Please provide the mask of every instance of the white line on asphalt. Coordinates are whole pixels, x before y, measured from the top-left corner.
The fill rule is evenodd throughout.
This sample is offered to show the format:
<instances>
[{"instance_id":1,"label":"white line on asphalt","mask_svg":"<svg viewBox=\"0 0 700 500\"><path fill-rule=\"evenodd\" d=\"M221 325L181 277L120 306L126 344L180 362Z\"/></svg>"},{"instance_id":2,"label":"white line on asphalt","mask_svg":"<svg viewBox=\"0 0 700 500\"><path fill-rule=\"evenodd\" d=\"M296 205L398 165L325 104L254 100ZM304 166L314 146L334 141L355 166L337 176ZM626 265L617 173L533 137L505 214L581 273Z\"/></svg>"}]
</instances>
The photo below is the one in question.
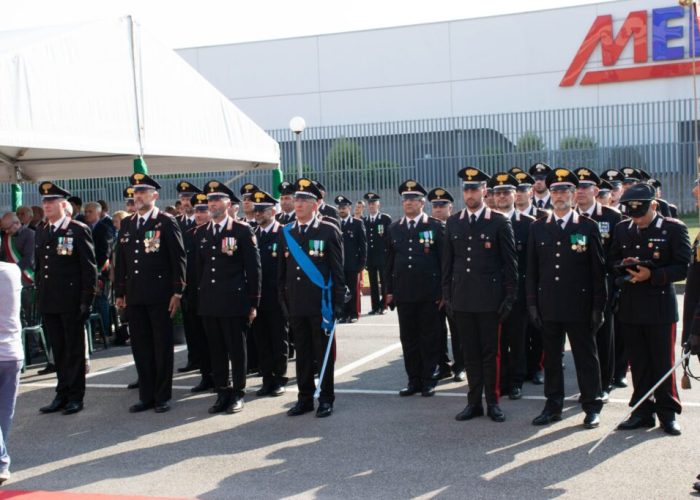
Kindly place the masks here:
<instances>
[{"instance_id":1,"label":"white line on asphalt","mask_svg":"<svg viewBox=\"0 0 700 500\"><path fill-rule=\"evenodd\" d=\"M358 326L367 327L393 327L398 328L400 324L396 323L363 323L357 322L355 323L340 324L339 327L360 327Z\"/></svg>"},{"instance_id":2,"label":"white line on asphalt","mask_svg":"<svg viewBox=\"0 0 700 500\"><path fill-rule=\"evenodd\" d=\"M132 359L132 361L124 363L119 364L105 369L92 372L92 371L86 375L86 378L92 378L96 376L101 375L112 373L134 365L135 363ZM177 353L187 350L185 345L174 346L174 352Z\"/></svg>"},{"instance_id":3,"label":"white line on asphalt","mask_svg":"<svg viewBox=\"0 0 700 500\"><path fill-rule=\"evenodd\" d=\"M367 363L384 355L401 347L401 343L399 342L390 345L371 354L357 360L341 368L336 369L334 373L336 377L342 375L351 371Z\"/></svg>"},{"instance_id":4,"label":"white line on asphalt","mask_svg":"<svg viewBox=\"0 0 700 500\"><path fill-rule=\"evenodd\" d=\"M372 395L387 395L398 396L398 390L351 389L337 389L333 392L341 394ZM105 389L126 389L126 384L106 384L94 383L92 384L86 384L86 388ZM56 383L42 382L30 382L26 383L21 383L21 386L27 387L50 388L54 388ZM466 394L453 392L436 392L435 395L439 397L455 397L466 398ZM544 401L547 399L543 396L523 396L522 399L529 400ZM700 408L700 402L682 402L683 407ZM611 398L610 403L627 405L630 402L626 399L617 399ZM191 386L174 385L172 389L179 390L190 390ZM286 387L286 391L294 393L298 392L297 387ZM578 399L578 394L564 398L568 401L572 401ZM259 386L247 387L251 392L261 387Z\"/></svg>"}]
</instances>

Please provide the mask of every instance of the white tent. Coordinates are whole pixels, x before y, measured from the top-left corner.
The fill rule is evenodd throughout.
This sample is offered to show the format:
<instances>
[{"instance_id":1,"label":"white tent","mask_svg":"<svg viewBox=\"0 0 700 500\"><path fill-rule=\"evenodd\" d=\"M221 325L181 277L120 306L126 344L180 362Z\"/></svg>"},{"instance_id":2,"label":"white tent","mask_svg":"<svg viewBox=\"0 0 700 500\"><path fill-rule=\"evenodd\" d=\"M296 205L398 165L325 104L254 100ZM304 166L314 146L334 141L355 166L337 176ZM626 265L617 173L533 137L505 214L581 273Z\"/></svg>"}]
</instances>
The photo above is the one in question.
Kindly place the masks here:
<instances>
[{"instance_id":1,"label":"white tent","mask_svg":"<svg viewBox=\"0 0 700 500\"><path fill-rule=\"evenodd\" d=\"M220 171L274 168L279 164L279 145L178 55L150 37L130 17L71 26L0 33L0 182L31 180L128 176L133 170L132 159L143 155L151 173L184 173L198 171Z\"/></svg>"}]
</instances>

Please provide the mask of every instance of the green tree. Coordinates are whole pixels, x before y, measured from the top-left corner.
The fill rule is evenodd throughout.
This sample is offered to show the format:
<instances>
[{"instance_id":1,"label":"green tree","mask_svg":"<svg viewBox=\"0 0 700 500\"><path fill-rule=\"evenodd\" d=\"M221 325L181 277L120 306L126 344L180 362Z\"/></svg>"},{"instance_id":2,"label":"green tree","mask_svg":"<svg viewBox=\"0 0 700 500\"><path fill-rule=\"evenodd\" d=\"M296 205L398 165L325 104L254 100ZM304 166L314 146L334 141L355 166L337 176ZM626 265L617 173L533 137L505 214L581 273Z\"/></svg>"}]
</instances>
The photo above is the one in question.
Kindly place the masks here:
<instances>
[{"instance_id":1,"label":"green tree","mask_svg":"<svg viewBox=\"0 0 700 500\"><path fill-rule=\"evenodd\" d=\"M582 167L593 168L598 168L598 146L595 139L587 135L575 136L565 136L560 140L557 164L565 167L571 169Z\"/></svg>"},{"instance_id":2,"label":"green tree","mask_svg":"<svg viewBox=\"0 0 700 500\"><path fill-rule=\"evenodd\" d=\"M326 182L326 187L331 191L344 191L352 189L361 188L364 175L365 164L363 151L359 144L352 140L344 137L336 139L329 150L324 163L324 170Z\"/></svg>"},{"instance_id":3,"label":"green tree","mask_svg":"<svg viewBox=\"0 0 700 500\"><path fill-rule=\"evenodd\" d=\"M536 152L545 151L545 146L544 142L535 132L527 131L521 135L517 142L516 147L516 151L519 153Z\"/></svg>"}]
</instances>

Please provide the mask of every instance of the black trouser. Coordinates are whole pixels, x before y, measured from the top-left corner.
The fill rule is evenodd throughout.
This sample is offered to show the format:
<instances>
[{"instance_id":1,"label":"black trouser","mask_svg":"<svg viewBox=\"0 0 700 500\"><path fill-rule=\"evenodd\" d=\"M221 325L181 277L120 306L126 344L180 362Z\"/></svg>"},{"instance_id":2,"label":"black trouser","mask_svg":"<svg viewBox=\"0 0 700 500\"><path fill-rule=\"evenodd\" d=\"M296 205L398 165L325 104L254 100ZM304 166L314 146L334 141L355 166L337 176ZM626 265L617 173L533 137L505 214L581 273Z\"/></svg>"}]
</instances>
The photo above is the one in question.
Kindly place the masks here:
<instances>
[{"instance_id":1,"label":"black trouser","mask_svg":"<svg viewBox=\"0 0 700 500\"><path fill-rule=\"evenodd\" d=\"M350 300L344 304L344 318L358 318L358 281L359 277L357 271L344 271L344 279L349 291Z\"/></svg>"},{"instance_id":2,"label":"black trouser","mask_svg":"<svg viewBox=\"0 0 700 500\"><path fill-rule=\"evenodd\" d=\"M606 392L611 385L614 376L615 364L615 333L613 321L613 315L610 307L606 307L604 314L604 323L598 331L596 335L596 341L600 366L601 376L601 387Z\"/></svg>"},{"instance_id":3,"label":"black trouser","mask_svg":"<svg viewBox=\"0 0 700 500\"><path fill-rule=\"evenodd\" d=\"M537 372L543 370L543 347L542 332L536 328L528 321L526 329L526 357L527 359L526 375L529 379Z\"/></svg>"},{"instance_id":4,"label":"black trouser","mask_svg":"<svg viewBox=\"0 0 700 500\"><path fill-rule=\"evenodd\" d=\"M210 365L208 352L206 338L201 320L197 313L195 299L191 299L186 296L181 300L181 306L185 336L188 351L187 358L187 365L199 365L206 364ZM202 373L208 373L208 371L202 371Z\"/></svg>"},{"instance_id":5,"label":"black trouser","mask_svg":"<svg viewBox=\"0 0 700 500\"><path fill-rule=\"evenodd\" d=\"M57 372L57 383L56 392L58 397L65 401L83 401L85 390L85 339L84 322L80 320L79 310L74 312L53 314L49 313L43 314L43 321L52 351Z\"/></svg>"},{"instance_id":6,"label":"black trouser","mask_svg":"<svg viewBox=\"0 0 700 500\"><path fill-rule=\"evenodd\" d=\"M506 320L502 325L500 340L500 356L501 362L500 383L502 388L511 389L515 387L521 388L525 377L526 367L526 355L525 351L527 327L528 327L528 316L524 302L518 300L514 305Z\"/></svg>"},{"instance_id":7,"label":"black trouser","mask_svg":"<svg viewBox=\"0 0 700 500\"><path fill-rule=\"evenodd\" d=\"M276 385L283 386L287 383L288 343L288 324L280 308L272 309L258 310L257 316L252 327L258 351L258 357L263 386L272 386Z\"/></svg>"},{"instance_id":8,"label":"black trouser","mask_svg":"<svg viewBox=\"0 0 700 500\"><path fill-rule=\"evenodd\" d=\"M671 369L675 362L675 356L676 324L643 325L622 323L621 328L630 362L633 384L633 393L629 405L634 406L651 388L664 375ZM672 373L634 413L639 416L651 416L656 412L661 420L669 420L673 418L675 413L681 414L681 407L676 384L675 373Z\"/></svg>"},{"instance_id":9,"label":"black trouser","mask_svg":"<svg viewBox=\"0 0 700 500\"><path fill-rule=\"evenodd\" d=\"M127 314L133 355L139 379L139 395L142 402L147 404L152 403L160 404L169 401L172 396L172 384L174 355L173 328L167 303L150 305L127 305Z\"/></svg>"},{"instance_id":10,"label":"black trouser","mask_svg":"<svg viewBox=\"0 0 700 500\"><path fill-rule=\"evenodd\" d=\"M568 335L576 371L582 406L585 412L599 412L602 408L602 394L599 363L595 336L588 322L574 323L551 322L545 321L542 335L544 352L544 365L545 377L544 392L547 399L545 409L557 413L561 413L565 396L564 387L564 377L562 365L562 345Z\"/></svg>"},{"instance_id":11,"label":"black trouser","mask_svg":"<svg viewBox=\"0 0 700 500\"><path fill-rule=\"evenodd\" d=\"M384 270L383 266L373 265L368 265L367 270L369 279L371 300L371 311L378 311L386 308L384 302Z\"/></svg>"},{"instance_id":12,"label":"black trouser","mask_svg":"<svg viewBox=\"0 0 700 500\"><path fill-rule=\"evenodd\" d=\"M445 307L439 311L440 317L440 343L439 362L440 368L445 369L450 367L450 361L448 349L448 324L449 328L453 359L452 369L456 374L464 369L464 359L460 339L452 318L448 316Z\"/></svg>"},{"instance_id":13,"label":"black trouser","mask_svg":"<svg viewBox=\"0 0 700 500\"><path fill-rule=\"evenodd\" d=\"M487 404L492 405L498 404L499 398L499 367L500 363L499 346L500 327L497 312L478 312L480 313L454 311L454 322L460 335L468 381L468 404L480 406L482 402L482 393L484 394Z\"/></svg>"},{"instance_id":14,"label":"black trouser","mask_svg":"<svg viewBox=\"0 0 700 500\"><path fill-rule=\"evenodd\" d=\"M217 390L223 390L233 387L234 397L243 397L245 393L247 369L247 349L246 345L247 318L239 316L225 317L202 316L202 320L206 333L209 346L214 385Z\"/></svg>"},{"instance_id":15,"label":"black trouser","mask_svg":"<svg viewBox=\"0 0 700 500\"><path fill-rule=\"evenodd\" d=\"M245 320L243 330L246 337L247 343L246 349L247 351L247 370L251 372L257 372L259 369L258 351L255 338L251 333L251 328Z\"/></svg>"},{"instance_id":16,"label":"black trouser","mask_svg":"<svg viewBox=\"0 0 700 500\"><path fill-rule=\"evenodd\" d=\"M295 336L297 385L299 390L298 400L305 404L313 404L313 398L316 387L314 379L314 369L316 364L320 375L330 336L321 328L322 318L318 316L293 316L289 318L290 324ZM319 403L334 403L334 389L335 339L328 358L323 378L320 382L321 389L319 399Z\"/></svg>"},{"instance_id":17,"label":"black trouser","mask_svg":"<svg viewBox=\"0 0 700 500\"><path fill-rule=\"evenodd\" d=\"M397 304L400 334L405 367L408 377L409 384L419 387L435 385L431 377L439 358L439 341L440 323L438 306L433 300L424 302L406 303Z\"/></svg>"},{"instance_id":18,"label":"black trouser","mask_svg":"<svg viewBox=\"0 0 700 500\"><path fill-rule=\"evenodd\" d=\"M620 334L618 335L614 335L614 354L615 358L614 363L614 378L625 378L630 362L628 355L624 334ZM616 315L613 315L614 332L622 332L622 327Z\"/></svg>"}]
</instances>

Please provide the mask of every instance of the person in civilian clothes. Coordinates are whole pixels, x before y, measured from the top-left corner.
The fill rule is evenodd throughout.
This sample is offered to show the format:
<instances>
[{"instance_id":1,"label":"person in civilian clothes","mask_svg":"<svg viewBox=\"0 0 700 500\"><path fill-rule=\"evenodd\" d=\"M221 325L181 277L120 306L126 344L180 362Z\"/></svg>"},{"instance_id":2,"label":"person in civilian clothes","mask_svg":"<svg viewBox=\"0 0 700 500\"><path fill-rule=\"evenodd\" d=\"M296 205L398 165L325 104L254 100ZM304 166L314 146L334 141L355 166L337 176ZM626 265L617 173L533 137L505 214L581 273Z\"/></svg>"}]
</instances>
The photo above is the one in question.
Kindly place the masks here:
<instances>
[{"instance_id":1,"label":"person in civilian clothes","mask_svg":"<svg viewBox=\"0 0 700 500\"><path fill-rule=\"evenodd\" d=\"M619 272L620 293L618 315L630 362L634 390L629 405L636 405L658 380L671 369L675 362L676 323L679 319L675 291L673 283L686 278L691 250L686 226L678 220L661 216L656 210L657 204L653 187L642 183L627 187L620 200L631 220L626 220L616 226L609 255L609 264ZM653 427L657 416L664 431L672 436L682 433L675 417L682 409L676 386L675 374L672 374L617 429L624 430ZM623 271L619 265L629 266Z\"/></svg>"},{"instance_id":2,"label":"person in civilian clothes","mask_svg":"<svg viewBox=\"0 0 700 500\"><path fill-rule=\"evenodd\" d=\"M253 193L254 208L257 224L255 235L258 243L262 268L262 281L261 296L258 314L253 324L252 330L256 340L260 370L262 377L262 387L256 392L256 396L280 396L284 394L287 381L288 345L288 319L278 299L277 286L279 239L282 225L275 220L275 205L279 202L266 192L258 190Z\"/></svg>"},{"instance_id":3,"label":"person in civilian clothes","mask_svg":"<svg viewBox=\"0 0 700 500\"><path fill-rule=\"evenodd\" d=\"M552 202L550 193L546 183L546 179L548 175L552 170L550 166L544 163L539 162L532 165L528 171L534 180L533 189L534 193L533 194L532 203L536 208L549 210L552 209Z\"/></svg>"},{"instance_id":4,"label":"person in civilian clothes","mask_svg":"<svg viewBox=\"0 0 700 500\"><path fill-rule=\"evenodd\" d=\"M500 348L501 364L500 380L502 392L507 393L511 400L522 399L522 387L526 373L526 336L528 323L525 294L525 280L527 265L527 244L530 225L535 219L518 211L515 207L515 195L519 182L511 175L506 172L494 174L490 181L495 195L497 210L505 215L510 222L513 229L517 257L518 275L518 290L517 297L511 312L502 324Z\"/></svg>"},{"instance_id":5,"label":"person in civilian clothes","mask_svg":"<svg viewBox=\"0 0 700 500\"><path fill-rule=\"evenodd\" d=\"M144 173L135 173L130 177L137 212L130 218L123 220L117 238L115 276L115 303L119 310L126 307L133 355L139 379L139 402L130 407L129 411L133 413L154 409L158 413L168 412L172 391L173 361L173 329L172 318L177 312L185 285L186 267L186 254L179 225L174 217L160 211L155 204L159 195L160 184Z\"/></svg>"},{"instance_id":6,"label":"person in civilian clothes","mask_svg":"<svg viewBox=\"0 0 700 500\"><path fill-rule=\"evenodd\" d=\"M621 214L613 209L600 205L596 200L601 180L594 172L586 168L580 168L573 171L578 178L578 184L575 198L577 205L576 211L581 215L589 218L597 223L601 237L604 255L607 257L612 241L613 230L622 218ZM596 341L601 371L601 382L603 391L602 398L603 402L607 404L612 386L615 370L614 364L615 360L614 339L615 335L612 308L612 304L614 285L614 277L608 273L607 280L607 285L609 292L604 312L604 321L602 326L596 334Z\"/></svg>"},{"instance_id":7,"label":"person in civilian clothes","mask_svg":"<svg viewBox=\"0 0 700 500\"><path fill-rule=\"evenodd\" d=\"M111 333L111 323L109 307L109 302L111 293L110 272L110 265L116 232L111 222L111 218L107 220L103 217L101 205L96 202L87 202L84 208L84 223L90 228L93 241L98 272L98 291L94 301L94 307L100 316L102 324L102 334L108 337Z\"/></svg>"},{"instance_id":8,"label":"person in civilian clothes","mask_svg":"<svg viewBox=\"0 0 700 500\"><path fill-rule=\"evenodd\" d=\"M341 224L341 230L343 241L343 262L345 282L350 294L350 299L345 305L345 311L342 318L339 318L339 323L355 323L358 319L359 286L359 275L366 265L367 251L367 246L365 228L363 222L352 217L352 201L340 194L334 200L338 208Z\"/></svg>"},{"instance_id":9,"label":"person in civilian clothes","mask_svg":"<svg viewBox=\"0 0 700 500\"><path fill-rule=\"evenodd\" d=\"M192 234L189 230L196 226L194 211L191 200L194 195L202 191L187 180L180 180L176 186L182 214L175 216L183 236L183 241L187 254L187 264L188 272L194 261L193 245L191 239ZM177 369L178 373L183 373L200 369L200 361L201 355L198 340L194 337L203 333L197 329L199 321L195 312L196 306L187 300L187 294L184 292L181 304L183 323L187 348L187 361L186 365ZM194 283L188 279L187 283Z\"/></svg>"},{"instance_id":10,"label":"person in civilian clothes","mask_svg":"<svg viewBox=\"0 0 700 500\"><path fill-rule=\"evenodd\" d=\"M291 252L284 232L279 236L278 288L279 300L288 314L291 328L295 336L297 355L297 383L299 391L297 403L286 413L290 416L298 416L314 410L313 398L316 387L314 380L314 366L322 367L329 340L329 332L323 330L323 313L328 314L327 308L331 308L335 317L340 317L344 311L343 303L345 292L342 239L338 226L316 216L322 195L314 182L307 178L299 178L295 184L295 205L296 221L290 227L289 236L302 252L308 255L312 264L321 273L324 284L331 287L326 293L311 280L305 271L303 262L298 262ZM334 390L334 367L335 357L333 352L328 358L325 373L319 382L320 387L319 405L315 417L324 418L332 414L335 397Z\"/></svg>"},{"instance_id":11,"label":"person in civilian clothes","mask_svg":"<svg viewBox=\"0 0 700 500\"><path fill-rule=\"evenodd\" d=\"M386 314L384 270L386 261L386 236L388 228L392 221L391 217L387 214L380 212L381 198L377 193L369 192L364 194L363 198L367 201L368 213L363 219L367 234L367 270L370 287L371 309L368 315L382 314Z\"/></svg>"},{"instance_id":12,"label":"person in civilian clothes","mask_svg":"<svg viewBox=\"0 0 700 500\"><path fill-rule=\"evenodd\" d=\"M495 422L505 422L505 416L499 405L499 347L501 327L508 317L517 298L518 273L517 268L517 256L512 228L509 219L485 206L483 199L489 176L477 168L467 167L460 170L458 175L463 181L463 197L466 208L450 217L447 222L442 265L442 278L443 297L451 311L462 343L469 389L467 406L455 417L459 422L483 415L482 393L486 401L488 416ZM506 175L496 181L494 186L504 183L510 178Z\"/></svg>"},{"instance_id":13,"label":"person in civilian clothes","mask_svg":"<svg viewBox=\"0 0 700 500\"><path fill-rule=\"evenodd\" d=\"M402 199L403 217L390 225L387 239L386 292L386 304L398 310L399 328L405 367L408 379L408 385L399 392L399 396L409 396L418 393L425 397L434 396L436 383L432 376L439 359L440 311L444 306L441 287L441 264L444 241L444 224L424 213L426 190L416 180L408 179L397 188Z\"/></svg>"},{"instance_id":14,"label":"person in civilian clothes","mask_svg":"<svg viewBox=\"0 0 700 500\"><path fill-rule=\"evenodd\" d=\"M211 219L197 249L196 256L198 296L198 312L202 318L210 350L213 376L217 397L216 403L208 409L211 414L225 412L231 414L243 411L247 369L247 349L246 336L257 314L260 299L261 277L260 257L253 229L246 222L235 220L227 214L234 193L224 184L214 179L206 184L203 191L207 194Z\"/></svg>"},{"instance_id":15,"label":"person in civilian clothes","mask_svg":"<svg viewBox=\"0 0 700 500\"><path fill-rule=\"evenodd\" d=\"M583 426L588 429L599 427L602 404L602 391L596 341L596 333L602 324L606 300L605 261L598 225L588 218L580 216L572 209L574 194L578 179L569 169L558 168L549 173L546 181L552 195L553 212L550 216L533 222L530 227L526 284L526 298L530 319L543 333L545 379L544 389L546 401L543 411L533 421L533 425L545 425L561 419L564 399L564 380L561 358L565 335L569 338L574 359L581 401L585 415Z\"/></svg>"},{"instance_id":16,"label":"person in civilian clothes","mask_svg":"<svg viewBox=\"0 0 700 500\"><path fill-rule=\"evenodd\" d=\"M215 387L214 386L209 346L201 317L198 310L197 276L196 267L197 258L196 254L202 239L206 237L206 231L210 218L207 195L201 192L193 195L189 203L193 208L194 226L188 228L183 235L184 244L187 256L186 281L189 285L185 288L182 299L183 309L187 308L190 314L188 319L192 334L191 338L193 349L197 354L199 370L201 377L200 382L189 390L194 393L203 392Z\"/></svg>"},{"instance_id":17,"label":"person in civilian clothes","mask_svg":"<svg viewBox=\"0 0 700 500\"><path fill-rule=\"evenodd\" d=\"M452 316L447 314L447 308L440 309L440 342L439 361L433 376L436 381L453 376L454 381L466 381L466 371L464 367L463 354L459 336L453 322ZM450 193L443 188L439 187L431 190L427 195L427 199L431 205L431 216L445 223L452 213L454 199ZM448 323L451 338L452 352L454 359L454 364L450 363L447 338L447 333Z\"/></svg>"},{"instance_id":18,"label":"person in civilian clothes","mask_svg":"<svg viewBox=\"0 0 700 500\"><path fill-rule=\"evenodd\" d=\"M94 248L89 228L83 223L70 219L66 212L68 192L51 182L43 182L39 188L47 222L37 228L35 236L35 273L38 311L43 315L43 322L52 350L58 378L55 397L52 403L39 409L43 413L53 413L62 410L64 414L73 414L82 410L85 391L85 379L86 367L84 322L89 317L96 292L97 274Z\"/></svg>"}]
</instances>

